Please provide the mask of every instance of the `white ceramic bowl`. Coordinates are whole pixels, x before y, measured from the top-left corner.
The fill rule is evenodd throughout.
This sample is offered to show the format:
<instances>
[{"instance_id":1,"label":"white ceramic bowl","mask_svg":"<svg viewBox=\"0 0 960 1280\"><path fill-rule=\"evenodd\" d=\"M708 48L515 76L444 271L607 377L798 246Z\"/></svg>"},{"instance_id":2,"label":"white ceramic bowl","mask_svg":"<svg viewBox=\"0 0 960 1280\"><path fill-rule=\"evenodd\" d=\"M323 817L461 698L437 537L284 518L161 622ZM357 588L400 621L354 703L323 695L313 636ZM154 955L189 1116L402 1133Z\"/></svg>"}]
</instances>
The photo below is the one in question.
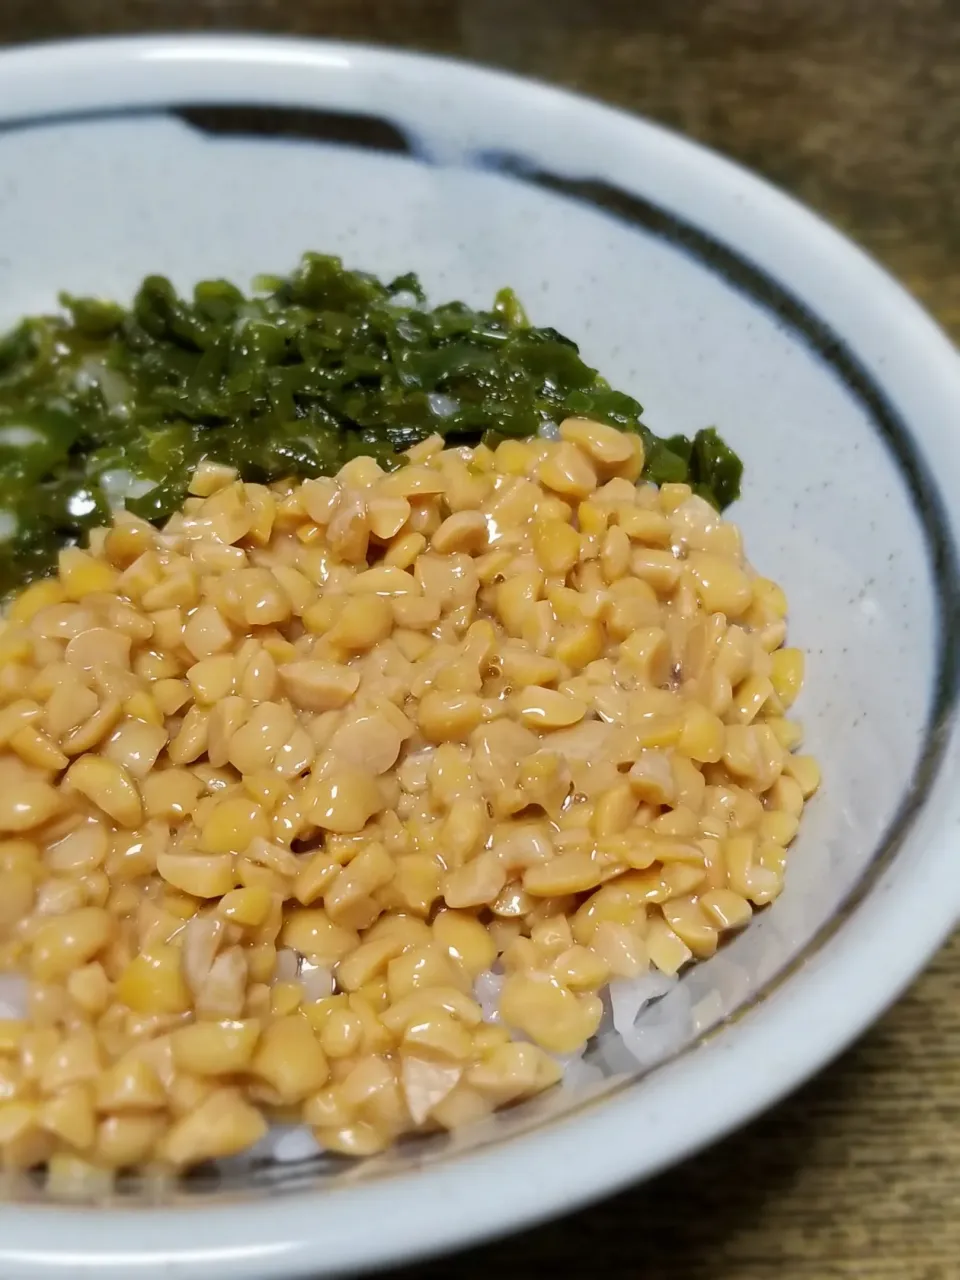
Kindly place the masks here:
<instances>
[{"instance_id":1,"label":"white ceramic bowl","mask_svg":"<svg viewBox=\"0 0 960 1280\"><path fill-rule=\"evenodd\" d=\"M744 935L641 1014L637 1035L644 1071L616 1052L599 1056L588 1079L448 1142L434 1139L355 1166L315 1159L271 1164L189 1184L155 1205L133 1191L96 1210L53 1205L27 1185L9 1185L0 1212L0 1272L5 1277L232 1277L330 1275L440 1250L563 1211L687 1155L782 1095L841 1049L903 988L957 920L960 899L956 628L958 604L955 513L944 500L960 492L960 364L949 343L905 293L860 252L808 212L739 168L655 126L551 89L463 65L350 46L253 40L172 38L25 49L0 54L0 324L52 305L59 288L127 296L145 271L161 270L186 287L199 277L281 271L312 247L388 276L416 268L433 294L485 303L502 283L513 284L537 320L567 331L610 379L642 399L650 426L665 434L715 423L747 460L744 498L737 511L754 564L787 587L793 641L809 650L808 685L800 710L826 780L791 857L786 893Z\"/></svg>"}]
</instances>

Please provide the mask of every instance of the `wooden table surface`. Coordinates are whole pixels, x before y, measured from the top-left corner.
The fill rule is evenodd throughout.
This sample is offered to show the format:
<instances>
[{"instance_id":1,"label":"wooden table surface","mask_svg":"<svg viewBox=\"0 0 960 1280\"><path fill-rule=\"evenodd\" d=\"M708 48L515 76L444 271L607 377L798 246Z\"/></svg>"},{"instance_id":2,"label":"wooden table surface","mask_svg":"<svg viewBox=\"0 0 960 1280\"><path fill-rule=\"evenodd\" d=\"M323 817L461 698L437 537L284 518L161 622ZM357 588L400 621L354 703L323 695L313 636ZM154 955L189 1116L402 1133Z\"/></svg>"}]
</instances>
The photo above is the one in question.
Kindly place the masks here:
<instances>
[{"instance_id":1,"label":"wooden table surface","mask_svg":"<svg viewBox=\"0 0 960 1280\"><path fill-rule=\"evenodd\" d=\"M960 339L960 4L958 0L49 0L0 0L0 41L185 28L266 30L362 39L454 54L523 71L649 114L734 156L806 200L876 254ZM857 1046L793 1097L747 1129L657 1180L565 1220L469 1253L405 1271L402 1280L601 1273L610 1280L945 1280L960 1278L960 941L958 934L893 1010Z\"/></svg>"}]
</instances>

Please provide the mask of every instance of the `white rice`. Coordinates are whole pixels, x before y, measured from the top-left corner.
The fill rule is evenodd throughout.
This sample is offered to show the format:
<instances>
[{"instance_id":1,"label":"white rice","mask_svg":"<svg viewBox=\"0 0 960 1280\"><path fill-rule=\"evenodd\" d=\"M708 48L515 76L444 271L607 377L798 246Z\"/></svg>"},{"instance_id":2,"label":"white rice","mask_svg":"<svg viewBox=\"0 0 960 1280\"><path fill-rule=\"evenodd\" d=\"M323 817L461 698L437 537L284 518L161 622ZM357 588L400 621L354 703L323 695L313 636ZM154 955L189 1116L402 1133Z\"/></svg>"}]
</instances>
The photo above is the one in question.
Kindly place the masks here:
<instances>
[{"instance_id":1,"label":"white rice","mask_svg":"<svg viewBox=\"0 0 960 1280\"><path fill-rule=\"evenodd\" d=\"M436 392L430 392L427 396L428 403L433 414L439 418L450 418L459 411L460 405L459 401L442 393Z\"/></svg>"},{"instance_id":2,"label":"white rice","mask_svg":"<svg viewBox=\"0 0 960 1280\"><path fill-rule=\"evenodd\" d=\"M677 1049L678 1042L690 1020L690 999L687 989L674 978L665 991L661 981L646 988L647 995L633 1023L617 1033L633 1061L633 1069L638 1064L643 1067L652 1068Z\"/></svg>"},{"instance_id":3,"label":"white rice","mask_svg":"<svg viewBox=\"0 0 960 1280\"><path fill-rule=\"evenodd\" d=\"M594 1040L570 1054L555 1056L563 1071L561 1089L581 1096L613 1076L634 1074L638 1066L650 1068L675 1051L686 1027L698 1033L714 1024L724 1011L718 992L707 993L694 1006L684 984L653 969L637 979L613 979L604 997L605 1014ZM295 1163L313 1158L324 1151L306 1125L275 1124L254 1147L236 1157L218 1163L220 1169L241 1172L261 1162ZM295 951L283 948L278 954L276 980L298 980L306 984L308 1000L323 998L335 989L331 970L309 964ZM500 1023L499 1002L506 975L489 969L477 976L473 990L486 1022ZM0 1018L23 1018L27 1010L27 980L19 974L0 974Z\"/></svg>"},{"instance_id":4,"label":"white rice","mask_svg":"<svg viewBox=\"0 0 960 1280\"><path fill-rule=\"evenodd\" d=\"M274 1123L257 1143L236 1156L217 1161L215 1166L222 1172L236 1175L249 1172L252 1166L272 1161L283 1164L304 1161L321 1154L323 1149L317 1142L311 1130L305 1126Z\"/></svg>"},{"instance_id":5,"label":"white rice","mask_svg":"<svg viewBox=\"0 0 960 1280\"><path fill-rule=\"evenodd\" d=\"M8 425L0 429L0 445L13 448L27 447L43 442L44 438L38 431L31 427L20 425Z\"/></svg>"},{"instance_id":6,"label":"white rice","mask_svg":"<svg viewBox=\"0 0 960 1280\"><path fill-rule=\"evenodd\" d=\"M605 1013L595 1038L572 1053L555 1056L563 1072L560 1086L564 1092L580 1097L600 1087L612 1077L636 1074L638 1066L651 1068L676 1048L677 1034L693 1020L695 1027L713 1020L718 1012L712 1000L702 999L694 1010L689 1009L691 1002L679 980L652 969L636 979L613 979L604 995ZM275 1124L253 1148L230 1160L217 1162L223 1171L243 1172L255 1164L271 1160L281 1164L307 1161L324 1151L306 1126ZM334 989L331 971L307 965L298 953L288 949L278 952L277 980L296 978L323 987L322 993L307 996L312 1000ZM476 977L473 991L486 1023L500 1024L499 1002L506 975L489 969ZM451 1149L472 1143L469 1128L449 1135ZM22 988L20 979L0 979L0 1016L4 1016L4 982Z\"/></svg>"},{"instance_id":7,"label":"white rice","mask_svg":"<svg viewBox=\"0 0 960 1280\"><path fill-rule=\"evenodd\" d=\"M26 979L18 974L0 974L0 1018L12 1018L17 1019L25 1016L27 1005L27 986Z\"/></svg>"},{"instance_id":8,"label":"white rice","mask_svg":"<svg viewBox=\"0 0 960 1280\"><path fill-rule=\"evenodd\" d=\"M300 959L299 981L303 985L306 999L311 1002L330 996L334 991L334 979L330 968L313 964L304 957Z\"/></svg>"},{"instance_id":9,"label":"white rice","mask_svg":"<svg viewBox=\"0 0 960 1280\"><path fill-rule=\"evenodd\" d=\"M329 967L314 964L299 952L289 948L283 948L278 951L274 978L275 982L298 982L303 985L306 999L311 1002L325 998L334 993L335 985L332 971Z\"/></svg>"},{"instance_id":10,"label":"white rice","mask_svg":"<svg viewBox=\"0 0 960 1280\"><path fill-rule=\"evenodd\" d=\"M698 1036L705 1033L722 1019L726 1011L721 991L714 989L705 994L691 1009L691 1017L693 1033Z\"/></svg>"},{"instance_id":11,"label":"white rice","mask_svg":"<svg viewBox=\"0 0 960 1280\"><path fill-rule=\"evenodd\" d=\"M492 971L485 971L476 978L474 986L475 997L481 1008L484 1020L490 1023L499 1023L500 1019L499 1008L500 997L505 978L503 974Z\"/></svg>"},{"instance_id":12,"label":"white rice","mask_svg":"<svg viewBox=\"0 0 960 1280\"><path fill-rule=\"evenodd\" d=\"M130 497L134 498L142 496L154 487L153 482L137 478L129 470L118 468L104 471L99 478L100 485L112 510L116 511L122 509L126 498Z\"/></svg>"},{"instance_id":13,"label":"white rice","mask_svg":"<svg viewBox=\"0 0 960 1280\"><path fill-rule=\"evenodd\" d=\"M309 1129L304 1126L274 1126L263 1139L263 1144L269 1146L269 1156L281 1163L294 1162L307 1159L320 1153L322 1149Z\"/></svg>"},{"instance_id":14,"label":"white rice","mask_svg":"<svg viewBox=\"0 0 960 1280\"><path fill-rule=\"evenodd\" d=\"M298 980L300 969L300 954L295 950L288 948L278 950L274 978L275 982L292 982Z\"/></svg>"},{"instance_id":15,"label":"white rice","mask_svg":"<svg viewBox=\"0 0 960 1280\"><path fill-rule=\"evenodd\" d=\"M651 969L636 979L613 979L604 996L605 1014L594 1040L572 1053L555 1056L563 1071L562 1085L565 1089L577 1091L599 1083L609 1075L635 1072L638 1065L651 1066L673 1048L677 1033L689 1020L688 1000L683 1001L685 1008L678 1010L674 1001L666 1010L659 1011L656 1002L679 989L678 979ZM501 971L489 970L478 975L474 983L474 996L487 1023L500 1023L499 1004L505 976ZM700 1012L704 1021L712 1011L704 1000Z\"/></svg>"},{"instance_id":16,"label":"white rice","mask_svg":"<svg viewBox=\"0 0 960 1280\"><path fill-rule=\"evenodd\" d=\"M87 357L79 366L74 379L76 387L82 391L94 386L99 387L108 411L124 418L128 412L127 402L130 397L131 389L129 383L121 374L105 365L102 361L94 357Z\"/></svg>"},{"instance_id":17,"label":"white rice","mask_svg":"<svg viewBox=\"0 0 960 1280\"><path fill-rule=\"evenodd\" d=\"M604 1069L597 1062L587 1061L582 1052L579 1057L572 1060L565 1066L561 1087L566 1091L581 1094L601 1084L606 1077Z\"/></svg>"},{"instance_id":18,"label":"white rice","mask_svg":"<svg viewBox=\"0 0 960 1280\"><path fill-rule=\"evenodd\" d=\"M88 515L96 509L96 501L91 491L84 489L80 489L71 494L67 503L67 508L70 514L76 517L82 517Z\"/></svg>"},{"instance_id":19,"label":"white rice","mask_svg":"<svg viewBox=\"0 0 960 1280\"><path fill-rule=\"evenodd\" d=\"M676 977L669 977L653 969L635 979L614 979L609 986L609 992L614 1030L626 1039L633 1031L641 1011L653 1001L669 992L677 981Z\"/></svg>"}]
</instances>

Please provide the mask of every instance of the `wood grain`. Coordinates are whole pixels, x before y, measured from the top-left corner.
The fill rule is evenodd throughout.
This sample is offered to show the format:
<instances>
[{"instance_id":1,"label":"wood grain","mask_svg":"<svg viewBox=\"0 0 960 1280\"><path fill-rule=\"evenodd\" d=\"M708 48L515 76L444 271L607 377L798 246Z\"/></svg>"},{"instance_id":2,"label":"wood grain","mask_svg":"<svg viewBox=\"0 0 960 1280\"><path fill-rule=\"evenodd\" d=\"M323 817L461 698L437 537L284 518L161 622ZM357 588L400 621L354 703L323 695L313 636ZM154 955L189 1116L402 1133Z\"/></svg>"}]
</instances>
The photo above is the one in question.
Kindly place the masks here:
<instances>
[{"instance_id":1,"label":"wood grain","mask_svg":"<svg viewBox=\"0 0 960 1280\"><path fill-rule=\"evenodd\" d=\"M470 0L51 0L0 0L0 41L183 28L253 29L362 39L445 52L520 70L646 113L735 156L810 203L882 259L955 335L960 337L960 220L955 213L960 176L960 7L956 0ZM960 941L958 935L894 1009L856 1047L790 1099L737 1135L661 1178L575 1216L479 1250L405 1271L401 1280L603 1274L611 1280L957 1280L960 1275Z\"/></svg>"}]
</instances>

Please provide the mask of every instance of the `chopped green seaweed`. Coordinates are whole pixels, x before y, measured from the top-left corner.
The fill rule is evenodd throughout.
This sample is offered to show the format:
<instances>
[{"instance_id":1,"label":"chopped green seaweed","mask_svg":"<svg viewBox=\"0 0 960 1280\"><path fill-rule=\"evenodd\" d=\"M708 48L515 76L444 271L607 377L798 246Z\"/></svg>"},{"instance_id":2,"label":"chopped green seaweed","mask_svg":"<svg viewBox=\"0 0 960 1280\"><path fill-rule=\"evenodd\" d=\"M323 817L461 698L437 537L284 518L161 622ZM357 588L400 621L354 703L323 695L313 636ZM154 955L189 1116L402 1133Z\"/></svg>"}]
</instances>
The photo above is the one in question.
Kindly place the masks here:
<instances>
[{"instance_id":1,"label":"chopped green seaweed","mask_svg":"<svg viewBox=\"0 0 960 1280\"><path fill-rule=\"evenodd\" d=\"M368 274L347 270L336 257L309 254L289 278L260 278L252 300L224 280L200 283L186 302L162 276L146 278L129 311L114 303L63 296L64 315L29 318L0 340L0 594L50 570L59 549L108 519L112 501L125 492L127 509L159 522L182 505L190 472L205 457L234 465L249 480L330 474L357 454L372 454L391 467L407 447L437 431L454 443L534 434L542 424L573 414L588 415L642 435L646 451L645 477L653 482L686 481L721 510L738 496L742 465L713 429L660 441L640 420L641 405L611 387L582 360L575 344L552 329L532 327L512 290L501 290L491 311L475 311L456 301L428 310L418 278L410 273L385 285Z\"/></svg>"}]
</instances>

